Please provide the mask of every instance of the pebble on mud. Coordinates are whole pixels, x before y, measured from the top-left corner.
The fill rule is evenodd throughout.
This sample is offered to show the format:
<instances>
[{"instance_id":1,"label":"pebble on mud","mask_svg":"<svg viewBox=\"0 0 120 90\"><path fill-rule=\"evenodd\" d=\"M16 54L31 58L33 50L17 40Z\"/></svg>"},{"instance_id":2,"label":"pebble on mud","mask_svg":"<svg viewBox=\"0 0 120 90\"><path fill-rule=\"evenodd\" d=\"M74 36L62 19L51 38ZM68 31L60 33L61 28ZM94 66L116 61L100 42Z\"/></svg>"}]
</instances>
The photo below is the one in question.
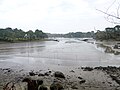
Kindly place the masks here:
<instances>
[{"instance_id":1,"label":"pebble on mud","mask_svg":"<svg viewBox=\"0 0 120 90\"><path fill-rule=\"evenodd\" d=\"M78 77L78 79L84 79L82 77Z\"/></svg>"},{"instance_id":2,"label":"pebble on mud","mask_svg":"<svg viewBox=\"0 0 120 90\"><path fill-rule=\"evenodd\" d=\"M85 83L87 81L83 79L84 80L79 81L79 84Z\"/></svg>"},{"instance_id":3,"label":"pebble on mud","mask_svg":"<svg viewBox=\"0 0 120 90\"><path fill-rule=\"evenodd\" d=\"M30 76L35 76L36 74L32 71L30 72L29 73Z\"/></svg>"}]
</instances>

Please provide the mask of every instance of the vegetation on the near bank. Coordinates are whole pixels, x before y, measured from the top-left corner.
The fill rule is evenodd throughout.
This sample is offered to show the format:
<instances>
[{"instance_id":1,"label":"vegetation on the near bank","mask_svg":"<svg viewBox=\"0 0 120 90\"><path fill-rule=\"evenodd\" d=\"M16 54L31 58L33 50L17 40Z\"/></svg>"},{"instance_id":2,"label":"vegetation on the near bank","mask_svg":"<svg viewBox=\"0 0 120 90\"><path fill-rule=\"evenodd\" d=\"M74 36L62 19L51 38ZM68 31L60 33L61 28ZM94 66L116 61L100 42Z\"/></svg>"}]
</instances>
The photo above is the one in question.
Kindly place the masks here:
<instances>
[{"instance_id":1,"label":"vegetation on the near bank","mask_svg":"<svg viewBox=\"0 0 120 90\"><path fill-rule=\"evenodd\" d=\"M26 32L20 29L14 28L16 29L13 29L9 27L4 29L2 27L0 30L0 41L14 42L21 41L29 41L40 40L48 37L46 33L45 34L42 30L38 30L38 29L34 31L36 32L34 32L31 30L30 30Z\"/></svg>"},{"instance_id":2,"label":"vegetation on the near bank","mask_svg":"<svg viewBox=\"0 0 120 90\"><path fill-rule=\"evenodd\" d=\"M120 41L120 25L116 25L115 27L109 27L104 29L106 30L102 31L98 30L97 31L95 34L95 39L98 40L113 40Z\"/></svg>"}]
</instances>

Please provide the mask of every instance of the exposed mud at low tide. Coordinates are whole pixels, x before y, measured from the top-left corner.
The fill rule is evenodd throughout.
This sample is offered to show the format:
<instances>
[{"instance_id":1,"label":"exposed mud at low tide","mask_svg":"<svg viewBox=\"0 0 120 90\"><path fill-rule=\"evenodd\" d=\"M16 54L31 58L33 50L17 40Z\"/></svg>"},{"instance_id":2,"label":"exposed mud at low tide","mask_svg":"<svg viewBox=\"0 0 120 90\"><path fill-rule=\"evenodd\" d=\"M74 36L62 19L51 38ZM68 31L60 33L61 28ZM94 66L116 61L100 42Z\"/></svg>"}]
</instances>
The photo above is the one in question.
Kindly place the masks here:
<instances>
[{"instance_id":1,"label":"exposed mud at low tide","mask_svg":"<svg viewBox=\"0 0 120 90\"><path fill-rule=\"evenodd\" d=\"M48 69L49 70L44 70L32 71L26 72L22 69L18 71L13 70L9 68L3 69L1 67L0 72L0 90L8 90L8 88L13 88L13 90L56 90L56 88L60 88L57 90L120 90L120 68L118 67L114 67L108 66L110 67L94 67L96 68L88 67L77 67L73 69L68 69L68 71L66 72L56 71Z\"/></svg>"}]
</instances>

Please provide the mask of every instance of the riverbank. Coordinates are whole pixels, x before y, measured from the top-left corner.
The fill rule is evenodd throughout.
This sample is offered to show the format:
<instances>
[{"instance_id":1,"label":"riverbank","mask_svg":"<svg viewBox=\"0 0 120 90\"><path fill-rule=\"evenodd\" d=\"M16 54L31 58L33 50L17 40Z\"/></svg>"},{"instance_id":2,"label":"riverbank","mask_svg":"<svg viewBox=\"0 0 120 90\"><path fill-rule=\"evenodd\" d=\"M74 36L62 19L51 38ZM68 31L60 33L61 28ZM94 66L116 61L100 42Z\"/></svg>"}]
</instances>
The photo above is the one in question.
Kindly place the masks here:
<instances>
[{"instance_id":1,"label":"riverbank","mask_svg":"<svg viewBox=\"0 0 120 90\"><path fill-rule=\"evenodd\" d=\"M113 47L118 43L120 43L120 41L105 41L99 42L101 41L96 41L96 43L94 43L98 46L96 47L100 47L103 48L105 53L111 53L115 55L120 55L120 49L118 48L119 49Z\"/></svg>"},{"instance_id":2,"label":"riverbank","mask_svg":"<svg viewBox=\"0 0 120 90\"><path fill-rule=\"evenodd\" d=\"M8 41L0 40L0 44L1 44L5 43L3 44L7 43L5 44L10 43L19 43L26 42L30 42L43 41L55 41L60 42L56 39L49 39L45 38L47 39L42 39L30 40L20 40L12 41Z\"/></svg>"},{"instance_id":3,"label":"riverbank","mask_svg":"<svg viewBox=\"0 0 120 90\"><path fill-rule=\"evenodd\" d=\"M15 71L9 68L0 69L0 86L0 90L8 90L8 88L13 88L17 90L120 90L120 67L115 67L110 66L106 67L77 67L73 69L69 69L67 73L66 72L50 70L51 69L45 70L32 71L26 72L22 69L18 71ZM35 88L39 88L40 89L35 89ZM60 89L55 89L58 88ZM27 88L29 89L26 89Z\"/></svg>"}]
</instances>

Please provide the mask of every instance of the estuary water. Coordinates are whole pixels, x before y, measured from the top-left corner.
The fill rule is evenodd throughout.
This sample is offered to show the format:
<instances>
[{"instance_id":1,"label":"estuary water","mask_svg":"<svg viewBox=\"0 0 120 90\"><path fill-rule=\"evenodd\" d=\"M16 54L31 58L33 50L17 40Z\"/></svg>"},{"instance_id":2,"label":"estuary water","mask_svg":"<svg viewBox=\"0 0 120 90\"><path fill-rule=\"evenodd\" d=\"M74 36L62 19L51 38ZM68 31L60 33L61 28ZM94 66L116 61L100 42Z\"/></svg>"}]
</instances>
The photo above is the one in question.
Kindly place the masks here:
<instances>
[{"instance_id":1,"label":"estuary water","mask_svg":"<svg viewBox=\"0 0 120 90\"><path fill-rule=\"evenodd\" d=\"M18 69L22 68L29 69L47 68L51 67L55 68L64 67L89 66L93 67L96 66L118 66L120 65L120 55L116 55L105 53L103 52L102 48L97 48L95 44L88 43L80 40L81 39L58 38L59 42L53 41L37 41L31 42L13 43L1 43L0 46L0 68L13 68Z\"/></svg>"}]
</instances>

